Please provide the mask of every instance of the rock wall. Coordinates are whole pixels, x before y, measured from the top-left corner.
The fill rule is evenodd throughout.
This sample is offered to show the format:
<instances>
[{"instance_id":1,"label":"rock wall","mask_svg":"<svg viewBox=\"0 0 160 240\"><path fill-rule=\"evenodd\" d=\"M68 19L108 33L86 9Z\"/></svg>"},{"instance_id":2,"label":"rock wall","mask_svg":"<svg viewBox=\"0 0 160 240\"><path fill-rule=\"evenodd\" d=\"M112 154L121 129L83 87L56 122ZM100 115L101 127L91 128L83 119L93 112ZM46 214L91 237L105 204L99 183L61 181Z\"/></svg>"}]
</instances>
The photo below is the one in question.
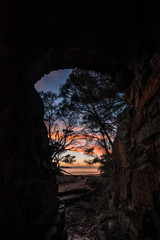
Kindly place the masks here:
<instances>
[{"instance_id":1,"label":"rock wall","mask_svg":"<svg viewBox=\"0 0 160 240\"><path fill-rule=\"evenodd\" d=\"M57 186L55 176L51 168L51 161L48 149L48 143L46 127L43 122L43 104L38 94L32 85L25 82L18 70L16 74L9 69L9 64L0 74L1 81L0 86L0 96L1 101L0 110L0 181L0 233L2 239L14 239L18 240L27 239L49 239L54 236L54 239L62 239L63 229L64 222L62 221L63 209L59 209L59 203L56 197L57 195Z\"/></svg>"},{"instance_id":2,"label":"rock wall","mask_svg":"<svg viewBox=\"0 0 160 240\"><path fill-rule=\"evenodd\" d=\"M154 240L160 239L160 181L159 177L160 171L160 56L157 52L151 57L144 54L136 60L132 66L132 69L134 73L134 78L131 85L125 91L125 95L127 100L128 106L119 118L117 137L114 143L115 179L115 190L116 188L115 205L117 214L122 231L126 233L128 239L156 239Z\"/></svg>"}]
</instances>

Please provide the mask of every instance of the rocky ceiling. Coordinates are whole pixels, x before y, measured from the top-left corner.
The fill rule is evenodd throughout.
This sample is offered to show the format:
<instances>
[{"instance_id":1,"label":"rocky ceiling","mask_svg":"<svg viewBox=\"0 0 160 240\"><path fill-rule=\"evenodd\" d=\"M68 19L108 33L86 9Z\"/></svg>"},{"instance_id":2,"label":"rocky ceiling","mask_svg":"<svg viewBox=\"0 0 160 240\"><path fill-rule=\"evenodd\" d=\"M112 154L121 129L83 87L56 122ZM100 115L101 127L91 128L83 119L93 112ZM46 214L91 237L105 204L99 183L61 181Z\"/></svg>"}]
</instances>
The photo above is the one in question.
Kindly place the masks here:
<instances>
[{"instance_id":1,"label":"rocky ceiling","mask_svg":"<svg viewBox=\"0 0 160 240\"><path fill-rule=\"evenodd\" d=\"M43 74L55 69L71 68L78 67L89 69L96 69L102 71L107 71L113 75L120 69L125 68L125 71L131 71L132 66L129 65L130 58L133 57L134 53L139 54L144 51L152 52L159 47L160 37L159 27L160 23L159 10L159 3L146 3L141 6L134 1L129 1L125 4L121 1L116 4L112 1L101 1L97 2L89 1L59 0L33 1L1 1L0 14L1 21L0 36L0 44L1 48L0 53L2 61L6 60L14 65L20 64L23 73L28 81L36 81L41 78Z\"/></svg>"}]
</instances>

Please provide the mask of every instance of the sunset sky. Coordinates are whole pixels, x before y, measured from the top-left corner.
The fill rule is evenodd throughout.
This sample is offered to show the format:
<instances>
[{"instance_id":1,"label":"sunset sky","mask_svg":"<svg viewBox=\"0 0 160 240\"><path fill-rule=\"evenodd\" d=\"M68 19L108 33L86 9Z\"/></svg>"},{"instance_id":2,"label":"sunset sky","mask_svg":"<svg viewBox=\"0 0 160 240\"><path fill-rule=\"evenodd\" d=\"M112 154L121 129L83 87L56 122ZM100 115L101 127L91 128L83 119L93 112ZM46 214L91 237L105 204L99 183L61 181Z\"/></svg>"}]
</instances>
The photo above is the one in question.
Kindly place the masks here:
<instances>
[{"instance_id":1,"label":"sunset sky","mask_svg":"<svg viewBox=\"0 0 160 240\"><path fill-rule=\"evenodd\" d=\"M39 80L35 85L36 90L38 91L42 91L42 90L46 92L47 91L52 91L58 94L59 92L59 87L63 84L64 84L70 73L71 73L72 69L65 69L63 70L53 71L48 74L49 75L44 75L44 77ZM86 163L82 162L85 160L83 159L89 159L81 152L70 152L71 155L72 153L75 157L76 155L76 163L74 163L74 166L86 166ZM65 165L67 164L62 164Z\"/></svg>"}]
</instances>

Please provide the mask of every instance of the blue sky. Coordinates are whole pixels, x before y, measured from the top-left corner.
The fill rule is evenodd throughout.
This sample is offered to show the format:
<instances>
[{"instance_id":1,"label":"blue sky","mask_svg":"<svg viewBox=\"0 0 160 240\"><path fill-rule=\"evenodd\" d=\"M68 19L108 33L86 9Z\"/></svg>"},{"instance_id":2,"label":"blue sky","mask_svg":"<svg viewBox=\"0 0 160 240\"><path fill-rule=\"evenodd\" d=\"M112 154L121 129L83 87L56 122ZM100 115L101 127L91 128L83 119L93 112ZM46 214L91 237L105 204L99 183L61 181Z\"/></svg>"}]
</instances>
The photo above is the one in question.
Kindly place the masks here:
<instances>
[{"instance_id":1,"label":"blue sky","mask_svg":"<svg viewBox=\"0 0 160 240\"><path fill-rule=\"evenodd\" d=\"M53 71L46 75L46 73L35 85L35 87L37 91L42 91L42 90L46 92L47 91L52 91L58 93L60 85L64 84L70 73L71 73L72 69L65 69L63 70Z\"/></svg>"},{"instance_id":2,"label":"blue sky","mask_svg":"<svg viewBox=\"0 0 160 240\"><path fill-rule=\"evenodd\" d=\"M53 71L46 75L46 73L35 85L35 87L37 91L42 91L42 90L46 92L47 91L52 91L58 94L59 92L59 87L63 84L64 84L66 80L69 76L70 72L71 74L72 69L65 69L63 70ZM85 164L83 162L84 160L86 158L84 154L80 152L71 152L69 153L75 156L76 156L76 163L74 163L74 166L80 166ZM64 163L63 165L65 165Z\"/></svg>"}]
</instances>

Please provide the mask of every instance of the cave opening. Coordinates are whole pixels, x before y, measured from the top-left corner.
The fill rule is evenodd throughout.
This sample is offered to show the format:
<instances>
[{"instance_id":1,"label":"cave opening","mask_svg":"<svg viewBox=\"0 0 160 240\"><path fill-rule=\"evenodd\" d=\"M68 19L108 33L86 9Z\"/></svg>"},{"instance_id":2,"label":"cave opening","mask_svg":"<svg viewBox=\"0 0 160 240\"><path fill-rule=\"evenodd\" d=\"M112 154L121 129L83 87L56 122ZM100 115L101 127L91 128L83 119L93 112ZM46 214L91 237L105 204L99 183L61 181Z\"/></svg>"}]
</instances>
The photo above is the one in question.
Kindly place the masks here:
<instances>
[{"instance_id":1,"label":"cave opening","mask_svg":"<svg viewBox=\"0 0 160 240\"><path fill-rule=\"evenodd\" d=\"M60 109L67 107L62 103L63 99L63 95L60 96L60 87L64 85L67 79L72 71L72 69L66 69L62 70L53 71L43 77L35 84L35 88L39 94L43 102L44 106L44 121L46 125L48 133L48 136L54 138L54 141L60 144L63 144L64 154L62 149L59 154L59 159L62 159L58 162L62 162L61 168L68 168L72 166L79 168L84 166L84 161L85 156L82 150L81 152L80 145L78 146L78 141L74 141L74 135L76 134L80 135L80 129L78 132L75 128L80 128L80 122L76 122L75 116L71 118L70 109L67 109L69 117L67 118L66 113L60 113ZM68 135L64 135L64 132L68 131L69 128L72 129L72 134ZM77 174L77 169L67 169L69 171L76 172L73 174ZM95 166L95 170L92 172L98 172L98 170ZM86 169L81 169L81 174L86 174L82 171ZM58 158L58 155L55 154L55 158ZM71 141L67 138L73 138ZM68 139L64 142L65 137ZM65 154L67 156L65 159ZM66 117L66 119L63 118ZM83 139L80 140L83 141ZM62 150L62 155L61 153Z\"/></svg>"},{"instance_id":2,"label":"cave opening","mask_svg":"<svg viewBox=\"0 0 160 240\"><path fill-rule=\"evenodd\" d=\"M97 239L101 237L105 237L105 223L104 219L109 213L104 214L103 209L113 205L113 193L112 189L113 169L113 165L111 155L112 151L110 141L113 142L116 134L116 119L126 106L123 94L117 91L109 76L92 70L72 69L65 69L51 72L43 77L34 85L42 100L44 105L44 121L47 128L49 143L51 151L52 170L55 171L58 185L58 198L60 202L60 206L65 206L65 229L68 239L81 239L85 238L90 239ZM69 90L70 92L68 106L64 96ZM79 97L78 104L78 114L76 108L77 100L73 101L76 93ZM111 119L109 115L110 107L113 115ZM92 127L88 130L88 125L92 123ZM82 105L79 105L79 101L83 101ZM83 123L83 130L79 128ZM100 106L103 110L97 111ZM108 115L103 114L108 110ZM65 133L69 130L69 136ZM73 140L76 134L76 141ZM75 105L73 111L73 103ZM72 108L68 107L72 104ZM110 138L107 138L109 133ZM110 155L107 155L109 150Z\"/></svg>"}]
</instances>

